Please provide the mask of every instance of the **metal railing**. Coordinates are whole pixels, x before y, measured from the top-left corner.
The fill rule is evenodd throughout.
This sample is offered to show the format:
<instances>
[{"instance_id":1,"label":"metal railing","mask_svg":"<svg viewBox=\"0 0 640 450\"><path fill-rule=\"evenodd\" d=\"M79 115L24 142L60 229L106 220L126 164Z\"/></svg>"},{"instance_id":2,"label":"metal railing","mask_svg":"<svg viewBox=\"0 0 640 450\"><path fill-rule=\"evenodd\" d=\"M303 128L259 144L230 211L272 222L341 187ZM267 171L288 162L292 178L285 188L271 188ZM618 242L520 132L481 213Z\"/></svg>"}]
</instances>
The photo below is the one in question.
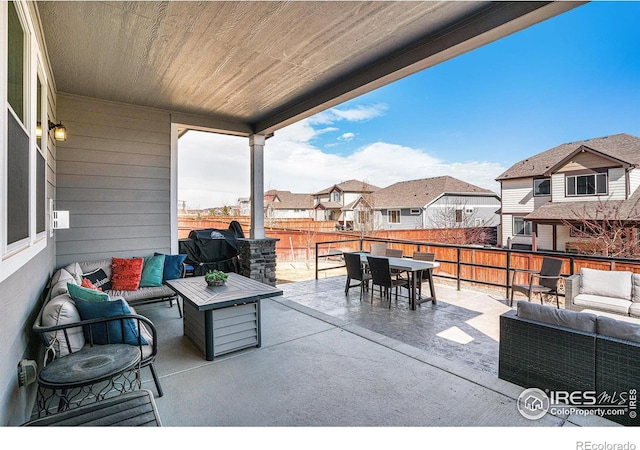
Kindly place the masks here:
<instances>
[{"instance_id":1,"label":"metal railing","mask_svg":"<svg viewBox=\"0 0 640 450\"><path fill-rule=\"evenodd\" d=\"M368 251L371 242L384 242L394 248L402 248L408 257L415 251L427 251L435 253L440 266L433 273L434 277L455 280L457 289L461 290L461 283L466 282L495 287L504 288L509 298L511 269L539 269L544 256L557 258L563 260L562 273L563 278L579 272L580 268L586 267L607 270L628 270L640 274L640 259L619 258L554 252L519 250L493 247L471 246L462 246L451 244L368 238L355 239L318 242L315 245L315 278L318 279L319 272L344 267L344 265L320 268L319 263L321 258L335 257L346 251ZM326 253L321 253L322 249L326 249ZM528 277L526 274L518 275Z\"/></svg>"}]
</instances>

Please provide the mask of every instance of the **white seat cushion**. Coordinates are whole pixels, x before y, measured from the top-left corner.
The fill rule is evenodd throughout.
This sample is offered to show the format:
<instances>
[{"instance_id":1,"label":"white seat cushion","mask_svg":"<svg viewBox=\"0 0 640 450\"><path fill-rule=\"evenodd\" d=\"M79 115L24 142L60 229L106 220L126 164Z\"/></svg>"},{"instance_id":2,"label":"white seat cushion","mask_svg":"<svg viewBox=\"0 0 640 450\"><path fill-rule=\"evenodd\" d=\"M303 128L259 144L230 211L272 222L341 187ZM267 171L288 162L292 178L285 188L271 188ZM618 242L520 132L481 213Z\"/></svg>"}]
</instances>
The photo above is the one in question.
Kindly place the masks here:
<instances>
[{"instance_id":1,"label":"white seat cushion","mask_svg":"<svg viewBox=\"0 0 640 450\"><path fill-rule=\"evenodd\" d=\"M618 298L586 294L579 294L574 299L574 304L584 308L602 310L625 315L629 315L629 310L632 303L631 301Z\"/></svg>"}]
</instances>

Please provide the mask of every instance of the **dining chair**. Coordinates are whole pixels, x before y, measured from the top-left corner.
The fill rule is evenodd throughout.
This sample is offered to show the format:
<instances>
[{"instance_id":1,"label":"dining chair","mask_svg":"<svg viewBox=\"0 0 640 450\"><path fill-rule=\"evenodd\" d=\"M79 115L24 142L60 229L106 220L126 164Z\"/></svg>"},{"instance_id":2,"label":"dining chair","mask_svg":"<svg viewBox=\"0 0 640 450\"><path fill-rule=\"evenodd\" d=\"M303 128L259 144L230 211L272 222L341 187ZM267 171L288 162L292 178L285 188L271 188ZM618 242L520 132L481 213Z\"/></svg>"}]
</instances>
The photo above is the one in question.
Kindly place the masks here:
<instances>
[{"instance_id":1,"label":"dining chair","mask_svg":"<svg viewBox=\"0 0 640 450\"><path fill-rule=\"evenodd\" d=\"M417 251L413 253L413 259L416 260L432 262L435 261L435 253L425 252L417 252ZM420 272L418 281L418 296L421 297L422 284L425 279L425 272Z\"/></svg>"},{"instance_id":2,"label":"dining chair","mask_svg":"<svg viewBox=\"0 0 640 450\"><path fill-rule=\"evenodd\" d=\"M360 299L362 299L363 292L369 288L369 282L372 279L371 274L363 272L362 262L359 253L343 253L347 270L347 278L345 288L345 295L348 295L348 291L353 287L360 286ZM352 279L360 282L357 284L351 284Z\"/></svg>"},{"instance_id":3,"label":"dining chair","mask_svg":"<svg viewBox=\"0 0 640 450\"><path fill-rule=\"evenodd\" d=\"M385 256L387 257L402 258L404 253L402 249L396 249L386 248L385 252ZM405 271L395 269L391 269L391 274L399 279Z\"/></svg>"},{"instance_id":4,"label":"dining chair","mask_svg":"<svg viewBox=\"0 0 640 450\"><path fill-rule=\"evenodd\" d=\"M393 249L387 248L385 251L385 256L389 257L393 257L402 258L403 256L403 250L399 249Z\"/></svg>"},{"instance_id":5,"label":"dining chair","mask_svg":"<svg viewBox=\"0 0 640 450\"><path fill-rule=\"evenodd\" d=\"M427 261L435 261L435 253L423 252L417 252L417 251L413 253L413 257L412 258L416 260Z\"/></svg>"},{"instance_id":6,"label":"dining chair","mask_svg":"<svg viewBox=\"0 0 640 450\"><path fill-rule=\"evenodd\" d=\"M542 295L546 295L555 294L557 307L559 310L558 287L559 281L562 277L561 272L563 261L556 258L544 257L540 271L521 269L511 269L513 273L511 281L511 287L510 306L513 305L514 292L519 292L527 295L529 302L533 294L539 294L541 305L543 302ZM526 273L530 275L529 284L515 284L516 273ZM537 283L533 282L537 279Z\"/></svg>"},{"instance_id":7,"label":"dining chair","mask_svg":"<svg viewBox=\"0 0 640 450\"><path fill-rule=\"evenodd\" d=\"M370 254L376 256L386 256L387 244L385 243L372 243L370 246Z\"/></svg>"},{"instance_id":8,"label":"dining chair","mask_svg":"<svg viewBox=\"0 0 640 450\"><path fill-rule=\"evenodd\" d=\"M409 284L407 279L392 277L388 258L383 257L367 256L367 259L372 278L371 303L373 303L373 287L379 286L385 298L389 300L389 308L391 308L391 289L395 287L395 297L397 302L399 288L404 287L409 291Z\"/></svg>"}]
</instances>

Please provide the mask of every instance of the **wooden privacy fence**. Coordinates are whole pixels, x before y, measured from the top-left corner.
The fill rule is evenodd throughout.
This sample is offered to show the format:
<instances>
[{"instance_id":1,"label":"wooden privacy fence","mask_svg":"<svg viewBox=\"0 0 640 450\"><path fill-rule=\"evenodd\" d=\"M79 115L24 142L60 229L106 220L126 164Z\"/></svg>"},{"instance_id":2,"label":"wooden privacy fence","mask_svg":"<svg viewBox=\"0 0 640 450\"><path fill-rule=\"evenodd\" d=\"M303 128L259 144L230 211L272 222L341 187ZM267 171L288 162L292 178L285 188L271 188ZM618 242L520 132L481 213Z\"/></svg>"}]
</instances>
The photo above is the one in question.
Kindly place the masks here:
<instances>
[{"instance_id":1,"label":"wooden privacy fence","mask_svg":"<svg viewBox=\"0 0 640 450\"><path fill-rule=\"evenodd\" d=\"M581 268L629 271L640 274L640 261L633 259L613 258L552 252L538 252L490 247L470 246L460 246L448 244L391 240L384 240L389 248L402 249L405 256L410 257L414 251L432 252L440 265L434 272L434 276L447 279L455 280L459 290L462 282L466 282L504 288L507 296L509 295L510 278L512 274L511 269L520 269L539 270L545 255L563 260L562 275L566 277L579 272ZM335 255L335 249L340 248L346 251L369 251L371 243L381 241L366 238L362 239L340 240L316 243L316 280L320 271L329 269L318 268L318 260L326 255ZM516 283L529 283L529 275L522 273L517 273Z\"/></svg>"},{"instance_id":2,"label":"wooden privacy fence","mask_svg":"<svg viewBox=\"0 0 640 450\"><path fill-rule=\"evenodd\" d=\"M339 241L347 239L358 239L362 237L359 232L347 231L336 231L337 221L315 221L311 219L275 219L265 221L265 233L266 237L277 239L276 247L277 259L281 261L302 261L309 262L313 261L316 255L316 242ZM432 242L465 242L467 229L446 229L377 230L368 234L369 238L386 240ZM240 223L246 236L250 236L250 218L246 216L216 216L192 217L178 216L178 238L186 238L191 230L195 230L212 228L223 229L228 228L230 222L234 220ZM336 245L331 251L341 251L340 245ZM487 227L487 234L491 235L495 230ZM267 226L270 221L273 226ZM350 251L347 246L345 250Z\"/></svg>"}]
</instances>

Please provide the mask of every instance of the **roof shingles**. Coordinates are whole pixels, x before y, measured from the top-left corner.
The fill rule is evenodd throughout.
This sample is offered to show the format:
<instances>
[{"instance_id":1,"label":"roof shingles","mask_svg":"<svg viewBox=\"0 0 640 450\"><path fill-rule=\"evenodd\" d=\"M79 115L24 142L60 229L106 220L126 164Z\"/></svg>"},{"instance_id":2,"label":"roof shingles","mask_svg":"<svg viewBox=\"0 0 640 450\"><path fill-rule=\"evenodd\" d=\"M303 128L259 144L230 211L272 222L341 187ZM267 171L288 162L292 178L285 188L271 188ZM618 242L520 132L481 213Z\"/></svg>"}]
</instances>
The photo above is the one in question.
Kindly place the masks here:
<instances>
[{"instance_id":1,"label":"roof shingles","mask_svg":"<svg viewBox=\"0 0 640 450\"><path fill-rule=\"evenodd\" d=\"M423 207L445 193L470 194L491 194L497 196L496 193L488 189L482 188L449 176L442 176L438 177L399 182L379 190L375 192L374 196L375 208L402 208Z\"/></svg>"},{"instance_id":2,"label":"roof shingles","mask_svg":"<svg viewBox=\"0 0 640 450\"><path fill-rule=\"evenodd\" d=\"M640 165L640 138L627 134L622 133L615 135L562 144L558 146L525 159L516 163L495 179L498 181L513 179L541 176L579 148L584 146L619 160L624 161L631 165Z\"/></svg>"}]
</instances>

